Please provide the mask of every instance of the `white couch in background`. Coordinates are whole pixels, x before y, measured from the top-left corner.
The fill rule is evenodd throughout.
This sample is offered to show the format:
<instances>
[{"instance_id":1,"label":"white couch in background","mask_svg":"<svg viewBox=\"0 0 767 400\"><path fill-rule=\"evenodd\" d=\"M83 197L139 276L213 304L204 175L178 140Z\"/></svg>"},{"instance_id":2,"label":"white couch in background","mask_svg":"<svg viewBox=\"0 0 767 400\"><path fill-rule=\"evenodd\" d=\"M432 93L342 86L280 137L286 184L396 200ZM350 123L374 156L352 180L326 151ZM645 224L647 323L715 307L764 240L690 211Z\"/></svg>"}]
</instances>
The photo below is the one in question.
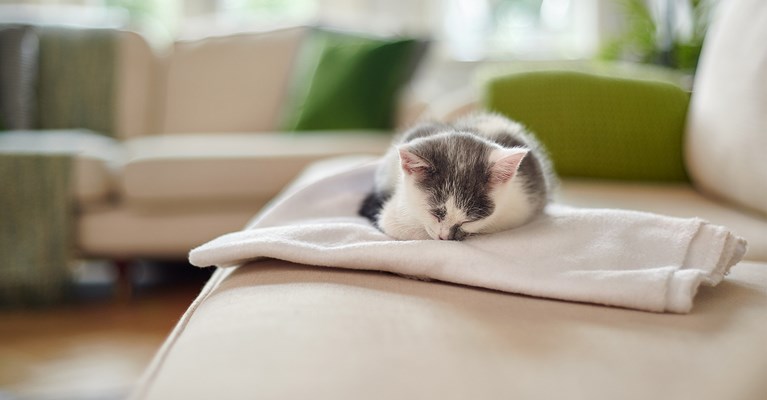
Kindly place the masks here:
<instances>
[{"instance_id":1,"label":"white couch in background","mask_svg":"<svg viewBox=\"0 0 767 400\"><path fill-rule=\"evenodd\" d=\"M296 55L310 28L296 27L271 31L247 33L189 41L179 41L164 49L152 48L144 37L134 32L118 31L115 140L85 131L52 131L10 132L0 137L0 151L22 150L40 152L67 152L76 154L74 192L77 205L76 247L80 256L127 260L138 258L185 259L189 249L225 232L238 229L302 170L308 163L328 157L353 153L382 154L391 139L390 132L357 131L288 133L281 130L281 120Z\"/></svg>"}]
</instances>

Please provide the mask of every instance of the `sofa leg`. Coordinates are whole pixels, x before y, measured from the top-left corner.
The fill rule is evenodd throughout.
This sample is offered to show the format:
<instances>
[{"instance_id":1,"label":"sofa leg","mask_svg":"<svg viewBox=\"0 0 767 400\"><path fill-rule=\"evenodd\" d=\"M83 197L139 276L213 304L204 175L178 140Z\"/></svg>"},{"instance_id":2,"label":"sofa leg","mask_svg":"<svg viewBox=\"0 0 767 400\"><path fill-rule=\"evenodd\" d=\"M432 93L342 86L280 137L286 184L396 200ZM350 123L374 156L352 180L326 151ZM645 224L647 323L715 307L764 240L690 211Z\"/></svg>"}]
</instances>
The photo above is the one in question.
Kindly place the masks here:
<instances>
[{"instance_id":1,"label":"sofa leg","mask_svg":"<svg viewBox=\"0 0 767 400\"><path fill-rule=\"evenodd\" d=\"M115 283L115 294L114 298L119 302L129 302L133 297L133 289L132 276L130 268L131 262L128 260L121 259L114 261L117 271L117 279Z\"/></svg>"}]
</instances>

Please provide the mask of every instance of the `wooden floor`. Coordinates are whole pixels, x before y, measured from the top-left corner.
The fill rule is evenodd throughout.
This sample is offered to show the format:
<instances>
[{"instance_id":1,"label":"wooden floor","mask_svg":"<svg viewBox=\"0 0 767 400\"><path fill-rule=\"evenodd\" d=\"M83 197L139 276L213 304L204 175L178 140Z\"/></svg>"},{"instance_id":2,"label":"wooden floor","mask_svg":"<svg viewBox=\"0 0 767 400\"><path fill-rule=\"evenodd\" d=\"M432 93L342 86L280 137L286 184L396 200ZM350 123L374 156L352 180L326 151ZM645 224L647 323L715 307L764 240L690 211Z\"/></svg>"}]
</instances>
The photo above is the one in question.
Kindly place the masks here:
<instances>
[{"instance_id":1,"label":"wooden floor","mask_svg":"<svg viewBox=\"0 0 767 400\"><path fill-rule=\"evenodd\" d=\"M53 400L86 399L122 399L127 395L165 338L202 287L204 280L187 280L177 284L167 285L138 293L128 300L100 299L45 310L23 311L0 311L0 400L32 399Z\"/></svg>"}]
</instances>

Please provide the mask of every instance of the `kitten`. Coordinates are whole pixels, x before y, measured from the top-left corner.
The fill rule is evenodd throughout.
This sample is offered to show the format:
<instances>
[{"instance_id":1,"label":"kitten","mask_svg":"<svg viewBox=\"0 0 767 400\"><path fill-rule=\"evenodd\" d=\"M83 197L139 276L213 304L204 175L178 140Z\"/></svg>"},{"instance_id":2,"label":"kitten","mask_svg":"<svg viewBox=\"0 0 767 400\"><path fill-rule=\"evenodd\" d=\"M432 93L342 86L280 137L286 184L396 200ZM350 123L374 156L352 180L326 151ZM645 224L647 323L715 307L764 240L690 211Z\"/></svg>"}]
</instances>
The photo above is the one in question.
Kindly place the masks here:
<instances>
[{"instance_id":1,"label":"kitten","mask_svg":"<svg viewBox=\"0 0 767 400\"><path fill-rule=\"evenodd\" d=\"M403 134L385 155L377 172L374 190L364 200L359 213L369 219L387 235L400 240L426 239L462 240L470 235L496 232L514 228L527 223L541 212L552 196L557 180L545 149L522 125L499 115L483 113L467 117L452 124L424 123L416 126Z\"/></svg>"}]
</instances>

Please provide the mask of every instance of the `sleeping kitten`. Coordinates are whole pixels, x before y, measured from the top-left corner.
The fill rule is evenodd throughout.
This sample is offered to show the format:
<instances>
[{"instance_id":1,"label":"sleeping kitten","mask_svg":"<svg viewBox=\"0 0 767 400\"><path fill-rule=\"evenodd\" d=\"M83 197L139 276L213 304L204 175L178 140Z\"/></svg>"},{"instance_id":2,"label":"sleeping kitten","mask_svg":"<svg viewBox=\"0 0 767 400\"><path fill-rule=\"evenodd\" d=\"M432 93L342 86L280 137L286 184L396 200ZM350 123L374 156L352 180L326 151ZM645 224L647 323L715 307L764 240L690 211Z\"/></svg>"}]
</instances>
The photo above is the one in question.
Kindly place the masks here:
<instances>
[{"instance_id":1,"label":"sleeping kitten","mask_svg":"<svg viewBox=\"0 0 767 400\"><path fill-rule=\"evenodd\" d=\"M514 228L525 224L541 212L551 197L557 181L545 149L522 125L499 115L485 113L467 117L452 124L432 123L421 124L404 133L386 154L377 172L374 191L365 198L359 213L369 219L388 235L396 239L405 240L421 239L462 240L470 235L496 232Z\"/></svg>"}]
</instances>

